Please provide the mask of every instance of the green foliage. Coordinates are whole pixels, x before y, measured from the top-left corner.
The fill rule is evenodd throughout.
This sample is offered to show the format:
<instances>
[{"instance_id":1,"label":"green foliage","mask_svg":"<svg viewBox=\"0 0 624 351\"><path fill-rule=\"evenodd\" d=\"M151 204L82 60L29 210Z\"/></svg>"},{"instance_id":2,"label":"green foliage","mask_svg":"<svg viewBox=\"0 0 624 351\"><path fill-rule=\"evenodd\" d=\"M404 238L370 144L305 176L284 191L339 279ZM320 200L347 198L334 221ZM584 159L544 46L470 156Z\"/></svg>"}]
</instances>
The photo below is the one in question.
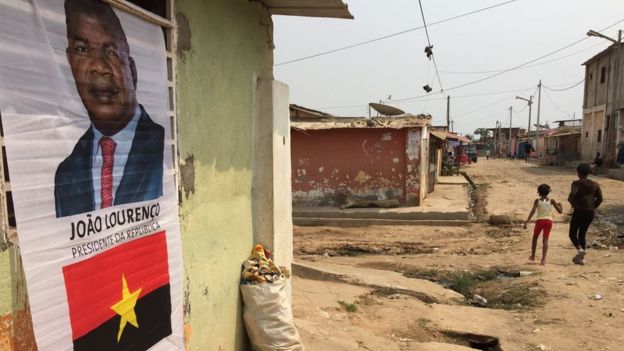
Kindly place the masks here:
<instances>
[{"instance_id":1,"label":"green foliage","mask_svg":"<svg viewBox=\"0 0 624 351\"><path fill-rule=\"evenodd\" d=\"M474 131L474 135L479 135L480 139L478 139L482 142L486 141L491 139L489 132L486 128L478 128Z\"/></svg>"},{"instance_id":2,"label":"green foliage","mask_svg":"<svg viewBox=\"0 0 624 351\"><path fill-rule=\"evenodd\" d=\"M357 303L348 303L344 301L340 300L338 302L339 306L340 305L348 312L355 313L353 312L357 312L358 308L358 307Z\"/></svg>"}]
</instances>

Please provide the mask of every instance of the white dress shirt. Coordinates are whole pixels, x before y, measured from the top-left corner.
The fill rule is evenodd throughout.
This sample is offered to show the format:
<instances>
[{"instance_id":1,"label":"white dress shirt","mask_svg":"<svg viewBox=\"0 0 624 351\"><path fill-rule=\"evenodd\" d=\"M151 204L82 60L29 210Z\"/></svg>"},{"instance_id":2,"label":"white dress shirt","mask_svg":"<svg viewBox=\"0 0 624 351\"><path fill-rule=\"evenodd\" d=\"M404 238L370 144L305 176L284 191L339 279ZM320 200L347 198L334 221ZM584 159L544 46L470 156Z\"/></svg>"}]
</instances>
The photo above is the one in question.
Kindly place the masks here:
<instances>
[{"instance_id":1,"label":"white dress shirt","mask_svg":"<svg viewBox=\"0 0 624 351\"><path fill-rule=\"evenodd\" d=\"M114 204L117 189L123 176L125 167L135 134L136 128L142 112L138 104L137 105L134 115L126 127L114 135L110 137L116 144L113 167L113 187L112 192ZM99 142L104 135L92 124L94 135L91 160L92 166L92 184L94 195L94 209L100 209L101 205L101 176L103 161L103 157Z\"/></svg>"}]
</instances>

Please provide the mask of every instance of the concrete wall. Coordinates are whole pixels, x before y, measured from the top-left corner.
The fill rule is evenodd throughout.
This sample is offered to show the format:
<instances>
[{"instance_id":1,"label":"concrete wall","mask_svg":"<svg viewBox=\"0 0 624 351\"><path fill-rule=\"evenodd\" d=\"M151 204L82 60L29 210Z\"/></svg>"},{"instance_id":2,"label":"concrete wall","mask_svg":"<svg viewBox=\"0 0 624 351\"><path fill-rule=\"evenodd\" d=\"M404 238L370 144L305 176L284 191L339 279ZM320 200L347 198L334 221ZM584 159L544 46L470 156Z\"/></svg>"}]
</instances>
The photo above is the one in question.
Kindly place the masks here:
<instances>
[{"instance_id":1,"label":"concrete wall","mask_svg":"<svg viewBox=\"0 0 624 351\"><path fill-rule=\"evenodd\" d=\"M604 105L591 109L587 109L583 117L583 122L581 138L581 161L588 162L593 160L597 152L603 153L604 133ZM601 138L598 142L598 134L601 134Z\"/></svg>"},{"instance_id":2,"label":"concrete wall","mask_svg":"<svg viewBox=\"0 0 624 351\"><path fill-rule=\"evenodd\" d=\"M398 199L403 202L416 205L420 203L421 181L425 181L421 174L427 170L420 167L423 156L422 135L420 128L400 130L379 128L371 129L344 129L292 131L292 170L293 204L298 205L321 206L340 206L344 201L344 197L348 192L361 199ZM422 191L426 192L426 186L422 186Z\"/></svg>"},{"instance_id":3,"label":"concrete wall","mask_svg":"<svg viewBox=\"0 0 624 351\"><path fill-rule=\"evenodd\" d=\"M609 49L605 54L594 59L586 65L586 69L584 99L583 107L587 109L609 103L613 100L613 93L615 78L615 50ZM621 46L619 53L620 57L618 87L617 93L618 109L624 108L624 45ZM606 68L606 78L604 83L601 83L600 78L602 66ZM608 111L607 115L610 115L610 105Z\"/></svg>"},{"instance_id":4,"label":"concrete wall","mask_svg":"<svg viewBox=\"0 0 624 351\"><path fill-rule=\"evenodd\" d=\"M179 118L179 141L183 192L180 210L185 272L184 290L186 342L189 350L243 350L247 348L246 334L243 326L241 299L239 293L240 265L249 254L254 240L252 201L252 180L254 149L254 126L271 121L272 114L257 111L256 106L262 102L257 95L259 81L272 81L272 23L269 13L258 3L245 0L176 0L176 17L179 28L177 79L178 84L177 99ZM270 171L273 164L269 162L255 171ZM272 93L262 95L264 99L272 100Z\"/></svg>"},{"instance_id":5,"label":"concrete wall","mask_svg":"<svg viewBox=\"0 0 624 351\"><path fill-rule=\"evenodd\" d=\"M27 295L24 275L19 254L19 249L15 246L3 242L0 246L0 350L36 350L30 314L27 301Z\"/></svg>"},{"instance_id":6,"label":"concrete wall","mask_svg":"<svg viewBox=\"0 0 624 351\"><path fill-rule=\"evenodd\" d=\"M609 81L609 55L605 55L588 64L586 67L586 74L584 102L584 108L588 108L600 105L603 105L607 103L607 92ZM607 73L604 82L601 82L601 69L605 66ZM611 96L609 96L609 100L611 100Z\"/></svg>"},{"instance_id":7,"label":"concrete wall","mask_svg":"<svg viewBox=\"0 0 624 351\"><path fill-rule=\"evenodd\" d=\"M619 51L619 71L616 78L616 51L610 48L587 64L586 69L584 99L584 116L590 114L588 122L592 123L589 138L595 139L588 142L592 145L584 145L586 150L583 154L584 161L590 160L586 157L594 150L591 159L599 150L604 157L606 165L612 165L617 154L617 146L624 138L624 120L621 116L621 110L624 106L624 44ZM602 124L600 128L596 123L598 118L594 117L594 113L598 110L603 110ZM599 144L595 138L598 129L602 130L603 140ZM614 92L618 93L615 99L617 105L615 110L620 110L620 113L613 113ZM606 69L605 81L601 83L601 73L602 68Z\"/></svg>"},{"instance_id":8,"label":"concrete wall","mask_svg":"<svg viewBox=\"0 0 624 351\"><path fill-rule=\"evenodd\" d=\"M275 262L282 266L291 266L293 246L292 238L292 222L291 218L292 208L291 192L290 123L288 107L289 92L287 85L271 80L263 80L258 82L256 93L256 108L253 167L252 190L252 201L254 241L270 248L274 255Z\"/></svg>"}]
</instances>

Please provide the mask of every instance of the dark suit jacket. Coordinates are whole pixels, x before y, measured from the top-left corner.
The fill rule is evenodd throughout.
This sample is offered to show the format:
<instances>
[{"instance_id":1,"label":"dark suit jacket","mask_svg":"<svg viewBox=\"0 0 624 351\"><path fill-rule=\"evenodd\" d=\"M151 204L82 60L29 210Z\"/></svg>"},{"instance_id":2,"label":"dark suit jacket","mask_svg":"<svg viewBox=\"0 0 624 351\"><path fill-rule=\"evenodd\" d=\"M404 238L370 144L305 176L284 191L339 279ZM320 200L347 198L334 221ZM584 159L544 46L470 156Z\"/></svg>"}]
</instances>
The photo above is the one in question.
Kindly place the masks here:
<instances>
[{"instance_id":1,"label":"dark suit jacket","mask_svg":"<svg viewBox=\"0 0 624 351\"><path fill-rule=\"evenodd\" d=\"M163 161L164 141L164 128L152 121L141 105L142 111L121 180L114 198L114 205L124 204L155 199L162 196ZM78 214L95 210L94 205L94 196L92 182L92 164L91 159L93 144L94 133L92 125L78 141L71 154L58 166L55 177L55 190L56 218Z\"/></svg>"}]
</instances>

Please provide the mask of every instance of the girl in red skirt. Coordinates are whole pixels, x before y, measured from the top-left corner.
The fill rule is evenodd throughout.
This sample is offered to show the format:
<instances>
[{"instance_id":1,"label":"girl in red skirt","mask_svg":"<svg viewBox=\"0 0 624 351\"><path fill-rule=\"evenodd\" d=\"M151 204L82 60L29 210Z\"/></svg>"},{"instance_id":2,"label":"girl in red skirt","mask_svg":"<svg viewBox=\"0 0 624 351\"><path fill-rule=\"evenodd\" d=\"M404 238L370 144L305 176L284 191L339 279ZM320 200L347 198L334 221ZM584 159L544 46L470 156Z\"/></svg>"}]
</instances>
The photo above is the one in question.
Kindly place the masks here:
<instances>
[{"instance_id":1,"label":"girl in red skirt","mask_svg":"<svg viewBox=\"0 0 624 351\"><path fill-rule=\"evenodd\" d=\"M561 203L559 203L555 200L548 197L551 191L550 186L546 184L540 184L538 190L539 198L534 201L533 207L524 225L524 229L527 229L528 224L537 211L537 216L532 243L532 252L529 258L530 261L535 261L535 257L537 245L537 241L542 231L543 231L543 243L541 265L545 265L548 248L548 241L552 226L552 210L553 206L561 215L563 209Z\"/></svg>"}]
</instances>

